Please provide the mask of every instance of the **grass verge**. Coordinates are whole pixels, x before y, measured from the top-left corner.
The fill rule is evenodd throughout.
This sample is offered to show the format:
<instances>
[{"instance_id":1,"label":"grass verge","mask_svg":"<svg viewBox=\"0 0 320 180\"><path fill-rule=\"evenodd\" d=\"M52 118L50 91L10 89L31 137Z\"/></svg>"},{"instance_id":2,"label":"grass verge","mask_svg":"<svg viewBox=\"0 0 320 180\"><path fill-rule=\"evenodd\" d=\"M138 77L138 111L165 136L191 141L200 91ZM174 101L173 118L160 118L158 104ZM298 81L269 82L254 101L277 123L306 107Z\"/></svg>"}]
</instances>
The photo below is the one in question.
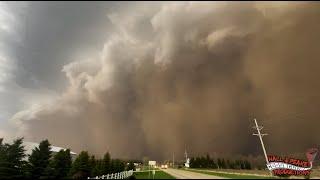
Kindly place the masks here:
<instances>
[{"instance_id":1,"label":"grass verge","mask_svg":"<svg viewBox=\"0 0 320 180\"><path fill-rule=\"evenodd\" d=\"M143 171L145 172L134 172L134 174L132 175L134 175L136 179L153 179L152 171L150 172L150 176L148 171ZM176 178L172 176L164 172L164 171L159 170L154 172L156 173L155 174L154 179L174 179Z\"/></svg>"},{"instance_id":2,"label":"grass verge","mask_svg":"<svg viewBox=\"0 0 320 180\"><path fill-rule=\"evenodd\" d=\"M185 169L183 170L194 172L206 174L211 175L222 177L234 179L276 179L276 177L266 176L249 175L247 174L238 174L228 173L212 171L204 170L187 169Z\"/></svg>"}]
</instances>

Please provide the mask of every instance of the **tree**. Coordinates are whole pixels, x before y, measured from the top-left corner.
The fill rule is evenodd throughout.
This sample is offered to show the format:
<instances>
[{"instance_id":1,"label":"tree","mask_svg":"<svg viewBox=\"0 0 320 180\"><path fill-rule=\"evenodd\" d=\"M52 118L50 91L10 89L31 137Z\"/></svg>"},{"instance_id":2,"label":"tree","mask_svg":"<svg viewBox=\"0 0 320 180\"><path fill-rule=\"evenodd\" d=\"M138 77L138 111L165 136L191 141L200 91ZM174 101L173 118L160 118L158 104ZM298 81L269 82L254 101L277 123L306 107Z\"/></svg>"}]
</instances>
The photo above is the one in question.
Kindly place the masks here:
<instances>
[{"instance_id":1,"label":"tree","mask_svg":"<svg viewBox=\"0 0 320 180\"><path fill-rule=\"evenodd\" d=\"M119 159L118 160L117 162L116 160L118 168L118 172L126 171L125 170L126 165L125 165L124 161L123 161Z\"/></svg>"},{"instance_id":2,"label":"tree","mask_svg":"<svg viewBox=\"0 0 320 180\"><path fill-rule=\"evenodd\" d=\"M251 164L247 159L246 161L245 159L244 164L245 169L252 169Z\"/></svg>"},{"instance_id":3,"label":"tree","mask_svg":"<svg viewBox=\"0 0 320 180\"><path fill-rule=\"evenodd\" d=\"M105 155L104 155L102 164L103 168L103 174L107 174L111 172L110 170L111 162L111 157L108 151Z\"/></svg>"},{"instance_id":4,"label":"tree","mask_svg":"<svg viewBox=\"0 0 320 180\"><path fill-rule=\"evenodd\" d=\"M96 160L94 155L92 155L89 160L90 171L90 175L92 176L96 176L98 173L97 168L96 170L96 166L97 160Z\"/></svg>"},{"instance_id":5,"label":"tree","mask_svg":"<svg viewBox=\"0 0 320 180\"><path fill-rule=\"evenodd\" d=\"M50 166L52 170L52 174L53 178L57 179L66 178L71 167L72 160L71 156L70 151L69 149L65 150L61 150L53 156L53 158L50 164Z\"/></svg>"},{"instance_id":6,"label":"tree","mask_svg":"<svg viewBox=\"0 0 320 180\"><path fill-rule=\"evenodd\" d=\"M39 146L32 150L32 152L28 159L29 163L29 172L30 178L37 179L38 179L41 177L46 177L50 174L48 174L50 158L51 158L51 151L50 144L48 140L43 140L45 141L40 142Z\"/></svg>"},{"instance_id":7,"label":"tree","mask_svg":"<svg viewBox=\"0 0 320 180\"><path fill-rule=\"evenodd\" d=\"M72 167L70 171L70 175L74 178L77 179L81 179L86 178L91 175L90 174L91 169L89 161L89 155L87 151L82 151L75 160L72 164Z\"/></svg>"},{"instance_id":8,"label":"tree","mask_svg":"<svg viewBox=\"0 0 320 180\"><path fill-rule=\"evenodd\" d=\"M227 160L228 167L231 169L235 169L235 163L233 161Z\"/></svg>"},{"instance_id":9,"label":"tree","mask_svg":"<svg viewBox=\"0 0 320 180\"><path fill-rule=\"evenodd\" d=\"M196 168L200 168L201 166L201 158L200 157L196 157L195 162L195 166Z\"/></svg>"},{"instance_id":10,"label":"tree","mask_svg":"<svg viewBox=\"0 0 320 180\"><path fill-rule=\"evenodd\" d=\"M22 159L25 157L25 153L24 146L22 145L23 141L23 138L19 138L15 140L14 140L12 144L4 144L2 143L3 139L0 139L0 179L7 178L22 178L24 173L23 171L24 169L25 161Z\"/></svg>"},{"instance_id":11,"label":"tree","mask_svg":"<svg viewBox=\"0 0 320 180\"><path fill-rule=\"evenodd\" d=\"M205 168L212 168L213 166L213 161L209 155L208 153L206 156L204 166L205 164Z\"/></svg>"},{"instance_id":12,"label":"tree","mask_svg":"<svg viewBox=\"0 0 320 180\"><path fill-rule=\"evenodd\" d=\"M214 159L211 159L210 164L210 168L212 168L216 169L217 168L217 164L215 163Z\"/></svg>"},{"instance_id":13,"label":"tree","mask_svg":"<svg viewBox=\"0 0 320 180\"><path fill-rule=\"evenodd\" d=\"M195 160L193 156L190 160L190 166L191 168L195 168Z\"/></svg>"},{"instance_id":14,"label":"tree","mask_svg":"<svg viewBox=\"0 0 320 180\"><path fill-rule=\"evenodd\" d=\"M100 176L105 174L103 171L103 161L100 159L96 160L96 161L93 167L91 176Z\"/></svg>"},{"instance_id":15,"label":"tree","mask_svg":"<svg viewBox=\"0 0 320 180\"><path fill-rule=\"evenodd\" d=\"M127 167L128 172L130 170L134 170L135 172L135 166L133 162L131 161L130 161Z\"/></svg>"},{"instance_id":16,"label":"tree","mask_svg":"<svg viewBox=\"0 0 320 180\"><path fill-rule=\"evenodd\" d=\"M226 167L227 169L226 164L224 157L222 160L221 167L222 169L226 169Z\"/></svg>"},{"instance_id":17,"label":"tree","mask_svg":"<svg viewBox=\"0 0 320 180\"><path fill-rule=\"evenodd\" d=\"M220 169L222 168L222 161L219 157L217 160L217 164L219 170Z\"/></svg>"},{"instance_id":18,"label":"tree","mask_svg":"<svg viewBox=\"0 0 320 180\"><path fill-rule=\"evenodd\" d=\"M124 162L119 159L112 159L111 162L111 173L115 173L120 172L125 170L125 166Z\"/></svg>"},{"instance_id":19,"label":"tree","mask_svg":"<svg viewBox=\"0 0 320 180\"><path fill-rule=\"evenodd\" d=\"M206 168L206 158L204 157L200 157L200 165L201 163L200 167L202 168Z\"/></svg>"}]
</instances>

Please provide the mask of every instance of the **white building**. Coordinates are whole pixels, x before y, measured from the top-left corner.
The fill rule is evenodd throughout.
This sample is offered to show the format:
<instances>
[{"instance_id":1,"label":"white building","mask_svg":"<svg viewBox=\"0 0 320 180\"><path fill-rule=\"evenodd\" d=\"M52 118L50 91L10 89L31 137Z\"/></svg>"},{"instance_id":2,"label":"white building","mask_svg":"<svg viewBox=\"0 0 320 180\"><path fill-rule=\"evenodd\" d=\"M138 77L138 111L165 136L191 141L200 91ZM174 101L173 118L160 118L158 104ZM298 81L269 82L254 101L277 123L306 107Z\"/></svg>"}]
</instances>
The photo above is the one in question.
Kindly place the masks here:
<instances>
[{"instance_id":1,"label":"white building","mask_svg":"<svg viewBox=\"0 0 320 180\"><path fill-rule=\"evenodd\" d=\"M156 161L149 161L148 164L149 166L154 167L156 166Z\"/></svg>"},{"instance_id":2,"label":"white building","mask_svg":"<svg viewBox=\"0 0 320 180\"><path fill-rule=\"evenodd\" d=\"M25 152L27 156L24 158L28 158L28 155L31 155L33 149L36 149L34 148L39 147L39 144L37 143L32 142L28 142L24 141L23 144L25 150L26 150ZM59 147L55 146L51 146L50 145L52 154L54 154L60 151L61 150L66 150L66 148ZM73 160L75 158L77 154L74 152L70 151L70 153Z\"/></svg>"}]
</instances>

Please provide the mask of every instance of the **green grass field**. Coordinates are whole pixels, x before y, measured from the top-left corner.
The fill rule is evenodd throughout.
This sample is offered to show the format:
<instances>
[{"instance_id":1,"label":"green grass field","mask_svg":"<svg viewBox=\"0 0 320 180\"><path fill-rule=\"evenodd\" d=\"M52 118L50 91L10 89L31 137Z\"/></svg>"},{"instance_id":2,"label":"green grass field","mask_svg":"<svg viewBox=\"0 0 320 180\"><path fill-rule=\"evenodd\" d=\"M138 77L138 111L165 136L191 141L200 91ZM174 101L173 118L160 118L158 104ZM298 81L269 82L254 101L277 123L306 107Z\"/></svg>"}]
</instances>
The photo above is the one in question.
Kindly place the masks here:
<instances>
[{"instance_id":1,"label":"green grass field","mask_svg":"<svg viewBox=\"0 0 320 180\"><path fill-rule=\"evenodd\" d=\"M134 175L136 179L153 179L152 172L151 170L150 174L150 178L149 176L149 172L134 172ZM174 179L176 178L172 176L160 170L161 171L156 171L155 174L154 179Z\"/></svg>"},{"instance_id":2,"label":"green grass field","mask_svg":"<svg viewBox=\"0 0 320 180\"><path fill-rule=\"evenodd\" d=\"M202 173L216 176L228 178L235 179L274 179L277 177L264 176L248 175L244 174L244 175L239 174L235 174L220 172L216 172L204 170L185 169L183 170L185 170L193 172Z\"/></svg>"}]
</instances>

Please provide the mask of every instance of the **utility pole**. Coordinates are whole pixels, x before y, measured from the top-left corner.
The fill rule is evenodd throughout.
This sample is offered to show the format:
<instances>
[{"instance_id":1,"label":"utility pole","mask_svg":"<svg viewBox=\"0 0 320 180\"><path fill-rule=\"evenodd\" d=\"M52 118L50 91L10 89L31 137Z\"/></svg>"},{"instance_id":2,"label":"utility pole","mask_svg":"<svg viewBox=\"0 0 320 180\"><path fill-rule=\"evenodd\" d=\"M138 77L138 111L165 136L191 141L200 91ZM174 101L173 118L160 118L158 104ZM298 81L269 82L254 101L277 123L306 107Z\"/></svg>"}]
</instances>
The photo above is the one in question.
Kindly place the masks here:
<instances>
[{"instance_id":1,"label":"utility pole","mask_svg":"<svg viewBox=\"0 0 320 180\"><path fill-rule=\"evenodd\" d=\"M174 157L174 151L173 154L173 169L174 167L174 160L175 162Z\"/></svg>"},{"instance_id":2,"label":"utility pole","mask_svg":"<svg viewBox=\"0 0 320 180\"><path fill-rule=\"evenodd\" d=\"M269 163L265 147L263 141L262 137L266 135L269 135L267 134L261 134L261 132L260 132L263 128L263 126L258 126L257 120L255 119L254 118L255 125L256 126L252 128L256 129L258 133L253 133L253 135L258 136L260 140L262 148L264 153L265 159L267 164L269 164ZM270 170L270 174L272 175L272 173Z\"/></svg>"},{"instance_id":3,"label":"utility pole","mask_svg":"<svg viewBox=\"0 0 320 180\"><path fill-rule=\"evenodd\" d=\"M185 153L186 163L188 158L186 146L185 148L185 152L184 155Z\"/></svg>"}]
</instances>

